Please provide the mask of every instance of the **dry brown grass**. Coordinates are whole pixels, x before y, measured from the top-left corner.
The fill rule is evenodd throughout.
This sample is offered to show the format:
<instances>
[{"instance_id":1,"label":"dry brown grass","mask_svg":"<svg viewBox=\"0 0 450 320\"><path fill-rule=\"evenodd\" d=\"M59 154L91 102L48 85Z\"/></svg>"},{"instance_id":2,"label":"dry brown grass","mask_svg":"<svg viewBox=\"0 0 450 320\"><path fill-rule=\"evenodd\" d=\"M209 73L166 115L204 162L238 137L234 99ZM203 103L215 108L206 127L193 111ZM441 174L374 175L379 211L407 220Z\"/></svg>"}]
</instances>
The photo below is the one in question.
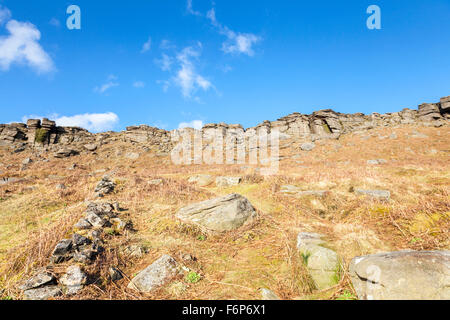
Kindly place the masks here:
<instances>
[{"instance_id":1,"label":"dry brown grass","mask_svg":"<svg viewBox=\"0 0 450 320\"><path fill-rule=\"evenodd\" d=\"M345 135L338 141L320 141L312 152L299 152L298 141L282 151L283 159L278 175L264 178L250 169L239 166L173 166L167 157L157 157L151 152L143 153L135 162L117 154L117 150L133 151L119 142L102 147L96 155L86 154L68 159L34 163L21 171L21 160L34 155L26 154L13 155L0 150L1 177L27 178L21 182L0 187L0 285L4 290L2 296L21 297L15 286L36 267L45 265L55 243L66 235L85 208L84 201L90 197L97 182L105 172L95 172L101 168L111 174L117 184L116 191L105 199L118 201L125 210L122 214L133 222L135 230L108 239L106 253L88 270L92 275L92 285L87 287L76 299L260 299L259 289L263 287L271 289L284 299L337 299L345 292L353 292L346 268L354 256L408 248L420 250L449 249L450 211L449 128L418 128L428 139L411 138L412 127L372 130L368 133ZM258 210L259 218L256 223L234 232L218 235L209 235L174 218L177 210L185 205L233 192L246 196ZM316 291L296 249L296 237L299 231L318 232L326 236L331 247L337 251L342 260L342 276L338 285L323 292ZM197 261L183 263L202 276L202 280L193 284L182 278L150 295L139 294L126 288L130 278L164 253L168 253L181 261L181 254L190 253ZM206 173L216 176L243 176L243 184L231 188L199 187L186 182L190 175ZM331 190L330 194L324 198L305 197L301 198L279 194L280 187L287 184L295 185L305 190ZM392 199L388 202L375 201L349 192L353 188L382 189L391 191ZM141 259L130 259L121 250L132 243L148 248L147 254ZM112 265L120 268L127 277L114 284L108 280L108 268ZM387 164L369 167L365 162L371 159L387 159ZM163 178L165 182L159 186L149 185L148 180ZM387 136L396 131L398 139L378 139L379 135ZM57 183L65 183L67 190L56 190ZM67 170L74 163L79 164L74 170ZM360 139L370 134L370 139ZM439 153L430 153L433 148Z\"/></svg>"}]
</instances>

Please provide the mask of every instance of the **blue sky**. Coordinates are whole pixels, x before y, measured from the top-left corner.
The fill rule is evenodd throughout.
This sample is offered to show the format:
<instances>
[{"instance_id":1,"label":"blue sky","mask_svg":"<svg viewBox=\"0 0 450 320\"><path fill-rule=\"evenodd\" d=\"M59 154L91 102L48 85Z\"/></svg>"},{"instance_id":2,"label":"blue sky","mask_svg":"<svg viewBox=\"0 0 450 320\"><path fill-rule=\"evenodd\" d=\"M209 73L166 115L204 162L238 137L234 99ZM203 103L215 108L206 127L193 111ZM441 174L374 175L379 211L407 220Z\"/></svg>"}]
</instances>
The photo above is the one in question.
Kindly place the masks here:
<instances>
[{"instance_id":1,"label":"blue sky","mask_svg":"<svg viewBox=\"0 0 450 320\"><path fill-rule=\"evenodd\" d=\"M31 116L50 117L62 125L81 125L93 131L122 130L128 125L146 124L168 129L178 128L181 123L196 125L219 122L240 123L248 128L266 120L273 120L294 112L308 113L325 108L347 113L396 112L406 107L413 108L424 102L435 102L450 93L450 0L416 0L276 1L262 0L258 1L134 0L123 2L96 0L53 1L0 0L0 123L18 122ZM67 6L77 4L81 10L81 30L69 30L66 26ZM373 4L381 8L382 30L369 30L366 25L368 6Z\"/></svg>"}]
</instances>

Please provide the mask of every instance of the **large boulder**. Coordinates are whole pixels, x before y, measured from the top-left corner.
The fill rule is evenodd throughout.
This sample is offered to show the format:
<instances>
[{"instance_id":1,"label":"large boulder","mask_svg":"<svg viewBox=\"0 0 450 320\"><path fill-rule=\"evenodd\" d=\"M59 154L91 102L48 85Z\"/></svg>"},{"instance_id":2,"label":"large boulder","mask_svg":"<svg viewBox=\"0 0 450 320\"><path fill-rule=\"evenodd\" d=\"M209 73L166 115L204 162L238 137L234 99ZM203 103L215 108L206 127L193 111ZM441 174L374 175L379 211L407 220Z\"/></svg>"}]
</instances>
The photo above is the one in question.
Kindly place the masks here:
<instances>
[{"instance_id":1,"label":"large boulder","mask_svg":"<svg viewBox=\"0 0 450 320\"><path fill-rule=\"evenodd\" d=\"M256 217L256 211L250 202L244 197L238 194L231 194L226 196L190 205L181 209L177 212L176 217L185 222L192 223L208 230L220 232L234 230L242 226L247 222Z\"/></svg>"},{"instance_id":2,"label":"large boulder","mask_svg":"<svg viewBox=\"0 0 450 320\"><path fill-rule=\"evenodd\" d=\"M326 243L323 239L322 235L315 233L299 233L297 240L297 247L310 274L316 285L317 289L322 290L336 285L339 279L340 265L339 257L335 251L325 247Z\"/></svg>"},{"instance_id":3,"label":"large boulder","mask_svg":"<svg viewBox=\"0 0 450 320\"><path fill-rule=\"evenodd\" d=\"M360 299L377 300L434 300L439 299L446 300L450 300L450 251L401 251L397 252L386 253L357 257L352 260L349 270L353 285Z\"/></svg>"},{"instance_id":4,"label":"large boulder","mask_svg":"<svg viewBox=\"0 0 450 320\"><path fill-rule=\"evenodd\" d=\"M128 286L129 289L133 289L142 292L147 293L152 291L166 284L172 280L181 273L181 269L179 265L172 257L168 255L164 255L138 274L137 276L132 279Z\"/></svg>"}]
</instances>

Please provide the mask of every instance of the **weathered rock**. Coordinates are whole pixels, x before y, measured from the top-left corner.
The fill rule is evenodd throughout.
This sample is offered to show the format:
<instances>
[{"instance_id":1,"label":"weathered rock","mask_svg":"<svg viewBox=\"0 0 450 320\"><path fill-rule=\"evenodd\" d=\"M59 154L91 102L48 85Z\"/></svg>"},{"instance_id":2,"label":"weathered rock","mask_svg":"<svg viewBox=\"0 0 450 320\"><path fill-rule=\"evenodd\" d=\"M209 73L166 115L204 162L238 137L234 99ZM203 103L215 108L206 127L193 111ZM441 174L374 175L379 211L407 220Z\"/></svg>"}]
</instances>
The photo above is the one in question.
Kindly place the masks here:
<instances>
[{"instance_id":1,"label":"weathered rock","mask_svg":"<svg viewBox=\"0 0 450 320\"><path fill-rule=\"evenodd\" d=\"M365 195L376 199L388 201L389 200L391 195L389 191L383 190L370 190L356 189L353 191L357 194L361 195Z\"/></svg>"},{"instance_id":2,"label":"weathered rock","mask_svg":"<svg viewBox=\"0 0 450 320\"><path fill-rule=\"evenodd\" d=\"M242 179L241 177L217 177L215 182L218 187L224 187L235 186L241 183Z\"/></svg>"},{"instance_id":3,"label":"weathered rock","mask_svg":"<svg viewBox=\"0 0 450 320\"><path fill-rule=\"evenodd\" d=\"M126 158L133 160L135 160L139 159L140 155L139 153L128 153L127 155L126 153Z\"/></svg>"},{"instance_id":4,"label":"weathered rock","mask_svg":"<svg viewBox=\"0 0 450 320\"><path fill-rule=\"evenodd\" d=\"M41 287L45 285L47 285L55 281L56 279L53 274L44 270L40 270L38 273L26 281L20 286L19 285L19 289L24 291Z\"/></svg>"},{"instance_id":5,"label":"weathered rock","mask_svg":"<svg viewBox=\"0 0 450 320\"><path fill-rule=\"evenodd\" d=\"M256 217L256 211L249 201L243 196L236 194L231 194L226 196L190 205L181 209L177 212L176 217L185 222L192 223L208 230L222 232L236 229L242 226Z\"/></svg>"},{"instance_id":6,"label":"weathered rock","mask_svg":"<svg viewBox=\"0 0 450 320\"><path fill-rule=\"evenodd\" d=\"M62 148L55 152L54 157L57 158L65 158L77 155L79 154L79 152L75 150L67 148Z\"/></svg>"},{"instance_id":7,"label":"weathered rock","mask_svg":"<svg viewBox=\"0 0 450 320\"><path fill-rule=\"evenodd\" d=\"M85 146L84 144L84 148L88 151L91 151L92 152L97 150L98 146L95 144L86 144Z\"/></svg>"},{"instance_id":8,"label":"weathered rock","mask_svg":"<svg viewBox=\"0 0 450 320\"><path fill-rule=\"evenodd\" d=\"M68 267L65 274L59 279L60 283L65 286L67 296L68 295L74 295L78 293L83 287L87 281L87 276L78 265L73 265Z\"/></svg>"},{"instance_id":9,"label":"weathered rock","mask_svg":"<svg viewBox=\"0 0 450 320\"><path fill-rule=\"evenodd\" d=\"M375 160L368 160L367 163L369 165L377 165L386 164L387 162L386 160L382 159L377 159Z\"/></svg>"},{"instance_id":10,"label":"weathered rock","mask_svg":"<svg viewBox=\"0 0 450 320\"><path fill-rule=\"evenodd\" d=\"M123 279L123 275L121 271L114 267L110 267L109 272L110 277L111 281L118 281L122 279Z\"/></svg>"},{"instance_id":11,"label":"weathered rock","mask_svg":"<svg viewBox=\"0 0 450 320\"><path fill-rule=\"evenodd\" d=\"M56 286L45 286L45 287L34 289L26 290L24 293L24 300L47 300L51 298L57 297L62 295L62 291Z\"/></svg>"},{"instance_id":12,"label":"weathered rock","mask_svg":"<svg viewBox=\"0 0 450 320\"><path fill-rule=\"evenodd\" d=\"M32 163L34 161L32 159L28 158L27 158L23 160L22 163L23 165L27 165Z\"/></svg>"},{"instance_id":13,"label":"weathered rock","mask_svg":"<svg viewBox=\"0 0 450 320\"><path fill-rule=\"evenodd\" d=\"M301 188L291 185L285 185L280 187L280 192L284 194L293 195L297 197L304 197L308 196L323 197L327 196L330 192L326 190L309 190L305 191L301 190Z\"/></svg>"},{"instance_id":14,"label":"weathered rock","mask_svg":"<svg viewBox=\"0 0 450 320\"><path fill-rule=\"evenodd\" d=\"M178 263L173 258L168 255L164 255L156 261L151 265L142 271L135 277L131 281L127 287L141 292L147 293L152 291L170 282L181 273L181 269Z\"/></svg>"},{"instance_id":15,"label":"weathered rock","mask_svg":"<svg viewBox=\"0 0 450 320\"><path fill-rule=\"evenodd\" d=\"M317 289L322 290L330 287L336 284L339 279L340 264L338 256L334 251L323 246L327 243L322 240L322 235L315 233L299 233L297 240L297 247L302 255L304 262L308 269L312 278L316 285Z\"/></svg>"},{"instance_id":16,"label":"weathered rock","mask_svg":"<svg viewBox=\"0 0 450 320\"><path fill-rule=\"evenodd\" d=\"M91 229L93 226L87 220L82 218L74 225L74 229L75 228L79 230L84 230Z\"/></svg>"},{"instance_id":17,"label":"weathered rock","mask_svg":"<svg viewBox=\"0 0 450 320\"><path fill-rule=\"evenodd\" d=\"M110 177L105 175L102 179L97 185L95 191L95 192L98 197L102 197L105 195L110 193L114 191L115 185L115 183L109 178Z\"/></svg>"},{"instance_id":18,"label":"weathered rock","mask_svg":"<svg viewBox=\"0 0 450 320\"><path fill-rule=\"evenodd\" d=\"M72 241L74 246L81 246L86 245L91 243L90 239L87 238L83 236L76 233L74 233L72 237Z\"/></svg>"},{"instance_id":19,"label":"weathered rock","mask_svg":"<svg viewBox=\"0 0 450 320\"><path fill-rule=\"evenodd\" d=\"M304 143L300 146L301 150L306 151L312 151L315 147L316 145L313 143Z\"/></svg>"},{"instance_id":20,"label":"weathered rock","mask_svg":"<svg viewBox=\"0 0 450 320\"><path fill-rule=\"evenodd\" d=\"M263 288L262 290L261 288L261 293L262 299L260 300L281 300L274 292L268 289Z\"/></svg>"},{"instance_id":21,"label":"weathered rock","mask_svg":"<svg viewBox=\"0 0 450 320\"><path fill-rule=\"evenodd\" d=\"M87 212L85 219L95 228L100 228L104 227L107 223L107 221L99 216L93 212Z\"/></svg>"},{"instance_id":22,"label":"weathered rock","mask_svg":"<svg viewBox=\"0 0 450 320\"><path fill-rule=\"evenodd\" d=\"M434 300L439 299L446 300L450 300L450 251L402 251L398 252L384 253L379 254L357 257L352 260L349 270L353 285L360 299L379 300Z\"/></svg>"},{"instance_id":23,"label":"weathered rock","mask_svg":"<svg viewBox=\"0 0 450 320\"><path fill-rule=\"evenodd\" d=\"M194 183L201 187L204 187L209 185L213 183L213 178L211 175L207 175L201 174L189 178L188 181L190 183Z\"/></svg>"},{"instance_id":24,"label":"weathered rock","mask_svg":"<svg viewBox=\"0 0 450 320\"><path fill-rule=\"evenodd\" d=\"M72 247L72 240L68 239L64 239L64 240L59 241L55 248L53 252L53 255L57 256L61 256L67 254L70 250Z\"/></svg>"}]
</instances>

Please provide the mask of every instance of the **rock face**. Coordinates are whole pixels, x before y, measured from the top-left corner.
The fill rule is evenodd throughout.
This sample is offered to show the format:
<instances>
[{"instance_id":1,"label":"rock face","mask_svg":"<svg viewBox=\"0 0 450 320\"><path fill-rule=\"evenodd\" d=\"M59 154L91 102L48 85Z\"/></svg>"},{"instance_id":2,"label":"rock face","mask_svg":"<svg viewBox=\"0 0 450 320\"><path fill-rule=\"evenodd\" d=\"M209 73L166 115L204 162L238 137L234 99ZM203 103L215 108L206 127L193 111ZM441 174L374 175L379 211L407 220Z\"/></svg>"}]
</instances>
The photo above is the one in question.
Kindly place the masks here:
<instances>
[{"instance_id":1,"label":"rock face","mask_svg":"<svg viewBox=\"0 0 450 320\"><path fill-rule=\"evenodd\" d=\"M297 247L300 252L314 282L315 282L317 289L322 290L330 287L334 285L338 282L340 265L338 255L334 251L323 246L327 243L322 240L322 235L314 233L299 233L297 240Z\"/></svg>"},{"instance_id":2,"label":"rock face","mask_svg":"<svg viewBox=\"0 0 450 320\"><path fill-rule=\"evenodd\" d=\"M127 287L141 292L147 293L152 291L166 284L172 280L181 273L179 264L171 257L168 255L164 255L156 261L151 265L142 271L135 277L131 281Z\"/></svg>"},{"instance_id":3,"label":"rock face","mask_svg":"<svg viewBox=\"0 0 450 320\"><path fill-rule=\"evenodd\" d=\"M237 229L252 219L256 217L256 211L249 201L243 196L236 194L231 194L226 196L190 205L181 209L177 212L176 217L185 222L194 224L204 229L211 231L222 232Z\"/></svg>"},{"instance_id":4,"label":"rock face","mask_svg":"<svg viewBox=\"0 0 450 320\"><path fill-rule=\"evenodd\" d=\"M338 139L342 134L367 130L378 127L384 127L418 123L439 127L447 124L450 119L450 97L442 97L438 103L426 103L419 105L418 110L404 109L396 113L381 114L375 113L367 115L361 113L351 114L342 114L329 109L321 110L309 115L294 113L274 121L265 121L255 127L246 130L239 124L206 124L201 132L207 146L214 130L228 135L229 139L239 144L248 143L249 137L262 131L269 133L275 130L279 130L281 140L291 137L305 140L309 142L324 139ZM122 141L135 145L142 145L166 156L171 151L176 143L172 138L180 130L168 131L144 125L127 127L125 131L118 133L113 132L92 134L82 128L72 127L57 127L55 122L47 119L29 119L26 124L20 123L0 124L0 146L12 147L16 150L23 150L27 148L48 148L53 152L62 147L69 147L74 150L86 150L90 152L95 151L96 146L109 141Z\"/></svg>"},{"instance_id":5,"label":"rock face","mask_svg":"<svg viewBox=\"0 0 450 320\"><path fill-rule=\"evenodd\" d=\"M450 251L401 251L399 252L386 253L353 258L350 267L350 273L353 285L360 299L379 300L433 300L437 299L446 300L450 300Z\"/></svg>"}]
</instances>

